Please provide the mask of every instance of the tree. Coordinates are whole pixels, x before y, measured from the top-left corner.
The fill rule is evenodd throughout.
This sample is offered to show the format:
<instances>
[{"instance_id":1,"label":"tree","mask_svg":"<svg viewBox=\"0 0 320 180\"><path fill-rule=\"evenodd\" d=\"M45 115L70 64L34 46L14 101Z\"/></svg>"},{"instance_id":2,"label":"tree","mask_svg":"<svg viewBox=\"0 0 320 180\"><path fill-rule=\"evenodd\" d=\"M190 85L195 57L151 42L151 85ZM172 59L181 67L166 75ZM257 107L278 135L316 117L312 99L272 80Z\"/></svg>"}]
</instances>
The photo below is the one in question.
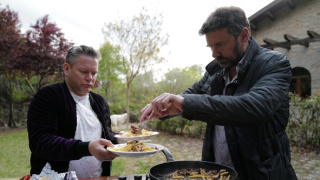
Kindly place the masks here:
<instances>
[{"instance_id":1,"label":"tree","mask_svg":"<svg viewBox=\"0 0 320 180\"><path fill-rule=\"evenodd\" d=\"M111 43L117 47L121 56L121 59L126 82L127 98L126 110L129 115L130 111L129 108L130 98L130 86L135 77L142 71L150 69L154 64L161 63L164 59L159 54L160 48L168 43L168 34L164 35L161 34L162 27L162 15L156 15L153 17L147 14L147 12L144 8L138 16L134 16L131 20L120 20L113 23L106 24L102 31L105 35L106 41Z\"/></svg>"},{"instance_id":2,"label":"tree","mask_svg":"<svg viewBox=\"0 0 320 180\"><path fill-rule=\"evenodd\" d=\"M7 81L6 92L4 97L8 101L9 109L9 118L8 127L17 127L13 119L13 94L16 77L20 75L20 72L18 66L19 59L21 55L24 51L25 43L24 39L20 33L20 21L17 13L13 11L7 6L6 8L0 8L0 70L1 74Z\"/></svg>"},{"instance_id":3,"label":"tree","mask_svg":"<svg viewBox=\"0 0 320 180\"><path fill-rule=\"evenodd\" d=\"M100 84L104 91L105 95L109 102L112 101L114 102L116 96L112 96L112 92L110 92L113 87L119 82L122 80L118 77L122 70L122 66L121 64L120 57L118 49L107 42L99 49L100 55L101 53L101 58L99 62L99 68L98 75L97 79L100 81Z\"/></svg>"},{"instance_id":4,"label":"tree","mask_svg":"<svg viewBox=\"0 0 320 180\"><path fill-rule=\"evenodd\" d=\"M132 89L131 102L132 100L134 104L138 104L140 103L141 105L145 106L146 103L148 103L154 98L155 94L161 93L157 91L154 75L154 72L151 70L144 73L139 74L135 79L132 84L131 91Z\"/></svg>"},{"instance_id":5,"label":"tree","mask_svg":"<svg viewBox=\"0 0 320 180\"><path fill-rule=\"evenodd\" d=\"M169 71L165 74L163 82L159 82L161 90L171 93L176 94L182 93L185 89L192 86L195 82L200 80L203 74L203 68L199 65L194 65L190 67L186 67L182 69L178 68L175 68Z\"/></svg>"},{"instance_id":6,"label":"tree","mask_svg":"<svg viewBox=\"0 0 320 180\"><path fill-rule=\"evenodd\" d=\"M73 46L73 43L67 41L64 37L64 33L61 32L61 29L56 26L56 24L49 22L48 14L42 18L36 21L35 25L30 26L32 29L27 31L26 34L27 44L28 48L23 57L23 61L19 62L23 64L23 71L27 81L34 94L41 88L46 85L49 81L56 81L63 78L63 71L62 67L68 50ZM32 77L36 77L35 89L30 80Z\"/></svg>"}]
</instances>

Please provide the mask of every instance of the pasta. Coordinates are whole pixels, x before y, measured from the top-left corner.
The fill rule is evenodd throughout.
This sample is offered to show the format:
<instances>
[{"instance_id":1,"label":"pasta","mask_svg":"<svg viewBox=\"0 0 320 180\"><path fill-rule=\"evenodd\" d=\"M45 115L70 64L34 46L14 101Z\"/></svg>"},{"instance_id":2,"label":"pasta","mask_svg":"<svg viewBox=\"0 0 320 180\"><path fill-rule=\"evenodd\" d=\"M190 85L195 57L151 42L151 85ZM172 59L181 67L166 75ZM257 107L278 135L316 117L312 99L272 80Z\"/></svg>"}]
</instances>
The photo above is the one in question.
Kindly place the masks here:
<instances>
[{"instance_id":1,"label":"pasta","mask_svg":"<svg viewBox=\"0 0 320 180\"><path fill-rule=\"evenodd\" d=\"M167 176L168 178L177 179L185 179L184 175L188 175L188 177L189 179L200 178L203 180L229 180L231 177L227 171L223 169L218 172L219 171L211 171L211 170L207 172L203 169L201 168L197 170L188 170L184 169L180 170L176 170L176 171L172 173Z\"/></svg>"},{"instance_id":2,"label":"pasta","mask_svg":"<svg viewBox=\"0 0 320 180\"><path fill-rule=\"evenodd\" d=\"M140 141L140 142L136 140L132 140L127 142L127 145L118 147L110 148L110 149L115 151L130 152L135 152L148 151L152 151L157 150L157 147L147 147L144 143Z\"/></svg>"},{"instance_id":3,"label":"pasta","mask_svg":"<svg viewBox=\"0 0 320 180\"><path fill-rule=\"evenodd\" d=\"M127 137L142 136L146 136L151 135L155 132L144 130L146 129L142 129L142 132L139 134L134 134L131 132L130 131L120 135L120 137Z\"/></svg>"}]
</instances>

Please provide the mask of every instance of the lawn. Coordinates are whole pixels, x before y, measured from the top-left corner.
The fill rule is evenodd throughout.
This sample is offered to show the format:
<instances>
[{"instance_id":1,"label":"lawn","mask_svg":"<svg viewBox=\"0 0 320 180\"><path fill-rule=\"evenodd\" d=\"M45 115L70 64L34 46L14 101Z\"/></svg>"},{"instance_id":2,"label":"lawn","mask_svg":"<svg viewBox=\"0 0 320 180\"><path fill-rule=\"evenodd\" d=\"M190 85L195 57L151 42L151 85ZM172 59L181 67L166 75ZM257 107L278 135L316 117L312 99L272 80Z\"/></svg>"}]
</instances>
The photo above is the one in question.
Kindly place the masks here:
<instances>
[{"instance_id":1,"label":"lawn","mask_svg":"<svg viewBox=\"0 0 320 180\"><path fill-rule=\"evenodd\" d=\"M30 165L29 161L30 157L30 152L28 144L28 138L27 131L26 129L22 129L20 130L10 131L2 133L0 133L0 178L14 178L21 177L27 174L29 174L30 169ZM0 131L4 131L5 130L0 130Z\"/></svg>"},{"instance_id":2,"label":"lawn","mask_svg":"<svg viewBox=\"0 0 320 180\"><path fill-rule=\"evenodd\" d=\"M7 131L0 134L0 178L18 178L23 176L29 174L30 168L29 157L30 159L30 151L28 145L28 135L26 129L19 129L21 130ZM166 146L172 154L176 160L200 160L201 154L201 147L202 143L200 139L196 139L184 138L182 141L183 136L174 136L167 134L161 134L150 139L149 142L154 143L160 144ZM111 175L138 174L143 174L148 173L149 169L153 166L160 163L166 162L166 159L163 153L158 153L147 157L137 158L130 158L120 157L116 158L113 162ZM182 148L187 146L189 148Z\"/></svg>"}]
</instances>

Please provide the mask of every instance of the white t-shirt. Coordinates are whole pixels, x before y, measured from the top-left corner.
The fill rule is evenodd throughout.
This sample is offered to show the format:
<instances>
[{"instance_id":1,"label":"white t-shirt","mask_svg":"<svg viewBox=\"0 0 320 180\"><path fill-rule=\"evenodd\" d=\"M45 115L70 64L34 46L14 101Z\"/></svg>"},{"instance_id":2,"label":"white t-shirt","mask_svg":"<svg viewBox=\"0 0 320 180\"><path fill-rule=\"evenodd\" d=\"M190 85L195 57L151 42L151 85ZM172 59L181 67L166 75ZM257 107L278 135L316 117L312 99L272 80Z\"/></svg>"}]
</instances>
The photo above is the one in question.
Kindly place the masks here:
<instances>
[{"instance_id":1,"label":"white t-shirt","mask_svg":"<svg viewBox=\"0 0 320 180\"><path fill-rule=\"evenodd\" d=\"M77 124L76 130L74 138L84 141L90 141L95 140L101 138L102 128L101 124L91 106L89 99L89 95L83 96L78 96L71 92L71 94L76 102ZM74 160L70 161L69 166L69 171L75 171L78 178L99 177L102 172L101 161L97 160L94 156L87 156L78 160Z\"/></svg>"}]
</instances>

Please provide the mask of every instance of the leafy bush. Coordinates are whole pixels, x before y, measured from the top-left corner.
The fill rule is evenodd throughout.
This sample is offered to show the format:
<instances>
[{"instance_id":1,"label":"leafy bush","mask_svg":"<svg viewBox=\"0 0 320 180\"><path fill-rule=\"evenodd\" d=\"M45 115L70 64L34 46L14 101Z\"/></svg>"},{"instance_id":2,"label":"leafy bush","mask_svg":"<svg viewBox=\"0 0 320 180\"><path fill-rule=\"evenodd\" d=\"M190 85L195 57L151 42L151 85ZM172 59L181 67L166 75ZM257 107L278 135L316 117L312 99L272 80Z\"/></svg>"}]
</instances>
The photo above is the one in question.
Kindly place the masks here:
<instances>
[{"instance_id":1,"label":"leafy bush","mask_svg":"<svg viewBox=\"0 0 320 180\"><path fill-rule=\"evenodd\" d=\"M164 120L155 120L148 123L148 128L150 128L154 130L168 132L166 133L173 134L178 134L185 135L189 137L199 138L203 135L206 125L206 123L199 121L190 121L180 116L179 116Z\"/></svg>"},{"instance_id":2,"label":"leafy bush","mask_svg":"<svg viewBox=\"0 0 320 180\"><path fill-rule=\"evenodd\" d=\"M188 137L192 137L197 138L195 137L200 137L204 134L206 127L206 123L199 121L188 121L184 131L185 133Z\"/></svg>"},{"instance_id":3,"label":"leafy bush","mask_svg":"<svg viewBox=\"0 0 320 180\"><path fill-rule=\"evenodd\" d=\"M292 145L300 147L309 148L313 150L318 149L319 151L320 131L320 96L316 95L313 97L305 98L301 98L290 93L291 100L290 101L290 113L289 120L287 128L287 132Z\"/></svg>"}]
</instances>

